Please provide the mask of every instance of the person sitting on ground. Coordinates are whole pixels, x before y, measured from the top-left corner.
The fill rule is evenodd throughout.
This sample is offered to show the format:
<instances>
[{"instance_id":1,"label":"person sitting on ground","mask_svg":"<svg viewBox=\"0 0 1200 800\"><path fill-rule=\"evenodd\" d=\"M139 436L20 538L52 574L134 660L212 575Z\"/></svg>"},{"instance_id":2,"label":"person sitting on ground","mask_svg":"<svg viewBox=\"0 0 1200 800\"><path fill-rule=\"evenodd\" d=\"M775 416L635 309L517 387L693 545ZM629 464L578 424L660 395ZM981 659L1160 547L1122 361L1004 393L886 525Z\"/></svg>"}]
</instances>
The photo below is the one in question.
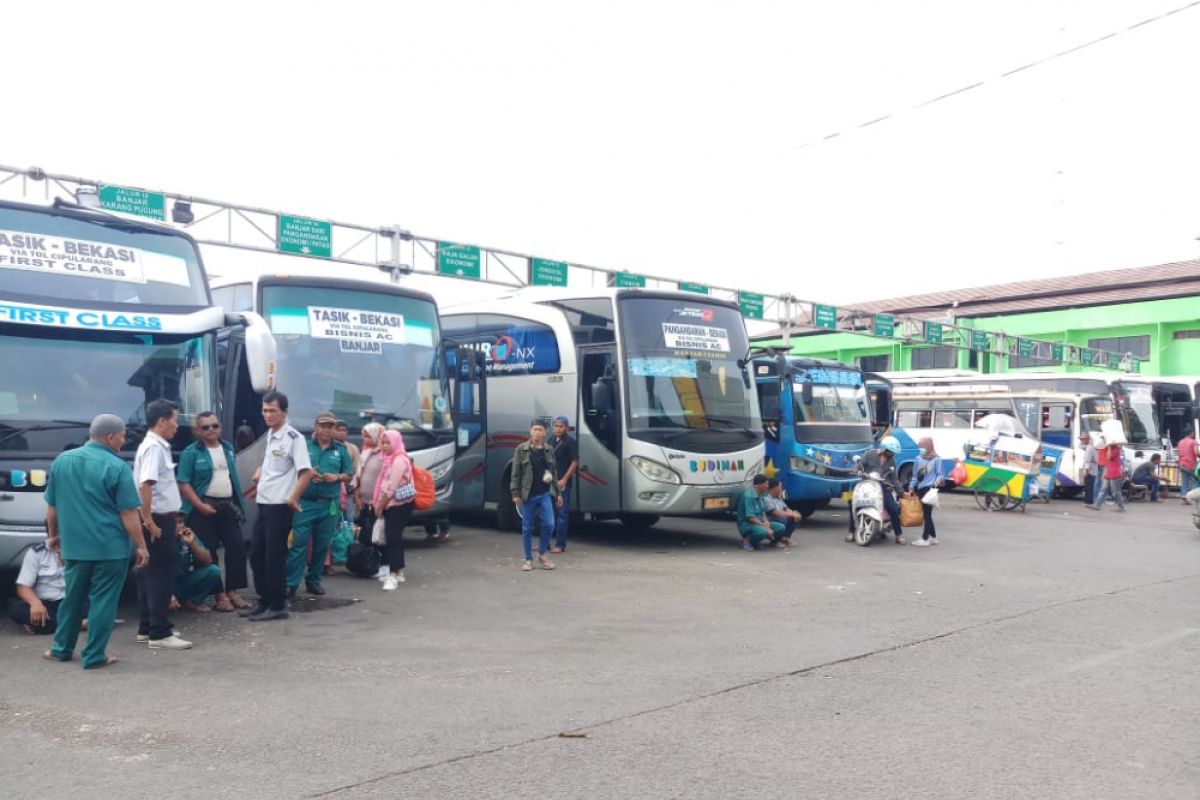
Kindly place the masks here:
<instances>
[{"instance_id":1,"label":"person sitting on ground","mask_svg":"<svg viewBox=\"0 0 1200 800\"><path fill-rule=\"evenodd\" d=\"M1159 502L1159 495L1161 484L1158 471L1161 463L1161 454L1155 453L1149 459L1139 464L1132 472L1131 483L1137 486L1142 486L1148 488L1151 502Z\"/></svg>"},{"instance_id":2,"label":"person sitting on ground","mask_svg":"<svg viewBox=\"0 0 1200 800\"><path fill-rule=\"evenodd\" d=\"M745 490L739 500L737 507L737 530L742 539L742 549L749 551L761 546L776 544L780 547L786 546L777 540L783 535L785 528L784 523L768 519L762 499L768 488L768 477L757 473L752 479L752 487Z\"/></svg>"},{"instance_id":3,"label":"person sitting on ground","mask_svg":"<svg viewBox=\"0 0 1200 800\"><path fill-rule=\"evenodd\" d=\"M777 541L784 547L792 547L791 537L797 525L802 518L801 514L789 508L783 496L783 487L781 481L776 478L768 479L766 492L761 498L762 504L767 517L772 523L781 523L784 527L783 531L777 537Z\"/></svg>"},{"instance_id":4,"label":"person sitting on ground","mask_svg":"<svg viewBox=\"0 0 1200 800\"><path fill-rule=\"evenodd\" d=\"M65 594L65 575L63 562L44 542L26 550L16 582L15 590L17 597L8 609L9 618L19 624L26 633L43 635L55 633L57 626L58 608ZM82 629L86 630L86 619Z\"/></svg>"},{"instance_id":5,"label":"person sitting on ground","mask_svg":"<svg viewBox=\"0 0 1200 800\"><path fill-rule=\"evenodd\" d=\"M178 534L179 555L172 610L181 607L184 611L199 612L209 611L206 601L210 595L220 595L223 591L220 567L214 563L210 554L193 531L187 528L181 528Z\"/></svg>"}]
</instances>

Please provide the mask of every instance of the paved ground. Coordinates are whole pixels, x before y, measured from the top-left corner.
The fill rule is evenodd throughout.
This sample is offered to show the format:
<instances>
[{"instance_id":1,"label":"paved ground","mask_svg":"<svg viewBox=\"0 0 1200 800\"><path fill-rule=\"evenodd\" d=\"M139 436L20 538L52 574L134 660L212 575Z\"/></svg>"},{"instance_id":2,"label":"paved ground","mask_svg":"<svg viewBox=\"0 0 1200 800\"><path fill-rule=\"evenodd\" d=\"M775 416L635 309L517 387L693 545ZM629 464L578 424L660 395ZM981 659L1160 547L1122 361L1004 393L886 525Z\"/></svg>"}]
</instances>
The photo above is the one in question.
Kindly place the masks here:
<instances>
[{"instance_id":1,"label":"paved ground","mask_svg":"<svg viewBox=\"0 0 1200 800\"><path fill-rule=\"evenodd\" d=\"M134 625L119 626L111 650L124 660L115 668L91 672L37 658L46 641L0 629L0 796L19 797L335 798L454 797L722 798L743 797L964 798L1195 798L1200 796L1200 535L1178 502L1098 514L1065 501L1019 513L984 514L957 496L941 513L942 546L924 549L881 544L863 550L840 541L844 517L823 513L810 521L792 552L741 553L723 528L711 522L673 521L646 535L597 524L579 533L556 572L519 573L517 536L458 526L449 544L411 548L409 582L388 595L373 580L330 578L331 595L360 602L258 626L218 614L178 616L180 632L198 643L189 653L150 652L133 644Z\"/></svg>"}]
</instances>

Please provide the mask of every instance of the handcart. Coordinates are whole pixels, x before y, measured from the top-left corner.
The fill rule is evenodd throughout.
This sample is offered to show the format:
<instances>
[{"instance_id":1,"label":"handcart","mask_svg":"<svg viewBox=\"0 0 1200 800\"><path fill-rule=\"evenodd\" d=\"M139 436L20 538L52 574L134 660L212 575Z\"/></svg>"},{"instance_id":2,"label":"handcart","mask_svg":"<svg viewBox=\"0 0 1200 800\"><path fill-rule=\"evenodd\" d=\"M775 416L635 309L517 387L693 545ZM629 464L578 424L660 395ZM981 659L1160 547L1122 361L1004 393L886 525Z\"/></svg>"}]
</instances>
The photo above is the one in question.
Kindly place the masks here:
<instances>
[{"instance_id":1,"label":"handcart","mask_svg":"<svg viewBox=\"0 0 1200 800\"><path fill-rule=\"evenodd\" d=\"M965 459L963 463L967 476L964 487L973 490L976 504L985 511L999 511L1020 508L1024 511L1027 501L1040 493L1039 478L1043 471L1044 454L1038 440L1008 435L999 435L964 445ZM1057 470L1057 458L1054 463Z\"/></svg>"}]
</instances>

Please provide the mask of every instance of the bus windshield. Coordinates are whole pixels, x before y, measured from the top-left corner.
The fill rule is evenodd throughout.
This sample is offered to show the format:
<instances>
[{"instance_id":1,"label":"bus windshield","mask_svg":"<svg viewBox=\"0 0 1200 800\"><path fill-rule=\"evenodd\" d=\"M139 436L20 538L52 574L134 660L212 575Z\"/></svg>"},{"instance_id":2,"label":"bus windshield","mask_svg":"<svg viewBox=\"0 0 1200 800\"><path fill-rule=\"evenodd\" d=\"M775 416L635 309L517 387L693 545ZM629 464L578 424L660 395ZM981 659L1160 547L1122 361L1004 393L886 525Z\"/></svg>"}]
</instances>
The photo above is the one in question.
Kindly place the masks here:
<instances>
[{"instance_id":1,"label":"bus windshield","mask_svg":"<svg viewBox=\"0 0 1200 800\"><path fill-rule=\"evenodd\" d=\"M1126 401L1122 406L1123 423L1131 444L1154 445L1161 445L1159 430L1155 415L1155 405L1151 387L1143 384L1126 384L1121 386L1126 396Z\"/></svg>"},{"instance_id":2,"label":"bus windshield","mask_svg":"<svg viewBox=\"0 0 1200 800\"><path fill-rule=\"evenodd\" d=\"M52 454L87 442L90 419L101 412L119 415L132 428L125 447L132 451L141 439L136 429L145 427L145 405L153 399L166 398L179 404L181 428L174 444L179 448L191 441L190 427L198 413L215 409L215 378L208 366L214 344L212 333L194 337L158 334L88 331L88 340L73 338L78 331L39 331L39 337L6 336L0 351L0 374L6 375L0 394L0 450Z\"/></svg>"},{"instance_id":3,"label":"bus windshield","mask_svg":"<svg viewBox=\"0 0 1200 800\"><path fill-rule=\"evenodd\" d=\"M1081 432L1095 433L1101 431L1101 423L1114 418L1112 400L1107 398L1086 398L1081 401L1081 409L1080 424Z\"/></svg>"},{"instance_id":4,"label":"bus windshield","mask_svg":"<svg viewBox=\"0 0 1200 800\"><path fill-rule=\"evenodd\" d=\"M679 447L699 448L697 437L710 436L736 448L748 447L763 437L752 392L745 384L747 374L738 362L749 350L742 316L735 309L702 300L649 297L623 297L619 304L629 408L629 433L636 438Z\"/></svg>"},{"instance_id":5,"label":"bus windshield","mask_svg":"<svg viewBox=\"0 0 1200 800\"><path fill-rule=\"evenodd\" d=\"M46 303L49 297L60 303L79 303L98 306L124 304L155 306L204 307L209 305L208 291L195 245L185 237L128 220L50 208L32 209L0 205L0 282L4 296L17 301Z\"/></svg>"},{"instance_id":6,"label":"bus windshield","mask_svg":"<svg viewBox=\"0 0 1200 800\"><path fill-rule=\"evenodd\" d=\"M436 305L427 300L388 292L339 288L267 285L263 287L262 312L276 338L279 386L289 396L289 417L295 426L308 428L321 410L331 410L355 432L371 419L405 432L448 433L451 429L446 376L440 345L441 338Z\"/></svg>"},{"instance_id":7,"label":"bus windshield","mask_svg":"<svg viewBox=\"0 0 1200 800\"><path fill-rule=\"evenodd\" d=\"M797 424L870 424L870 418L866 395L862 385L861 374L851 370L835 370L817 369L808 371L808 378L796 377L793 381L793 395L795 399L795 415ZM804 384L812 382L812 403L804 403Z\"/></svg>"}]
</instances>

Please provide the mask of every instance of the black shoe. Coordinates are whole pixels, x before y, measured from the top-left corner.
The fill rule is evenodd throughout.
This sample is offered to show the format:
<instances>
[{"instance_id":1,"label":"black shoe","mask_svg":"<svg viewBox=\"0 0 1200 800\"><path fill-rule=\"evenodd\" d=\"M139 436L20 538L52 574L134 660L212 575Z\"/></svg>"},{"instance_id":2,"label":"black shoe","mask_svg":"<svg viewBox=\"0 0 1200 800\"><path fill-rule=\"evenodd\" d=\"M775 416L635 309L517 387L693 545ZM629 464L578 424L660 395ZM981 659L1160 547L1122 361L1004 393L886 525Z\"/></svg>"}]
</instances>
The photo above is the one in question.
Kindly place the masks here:
<instances>
[{"instance_id":1,"label":"black shoe","mask_svg":"<svg viewBox=\"0 0 1200 800\"><path fill-rule=\"evenodd\" d=\"M297 593L298 587L288 587L286 593L286 597L290 599L295 597Z\"/></svg>"},{"instance_id":2,"label":"black shoe","mask_svg":"<svg viewBox=\"0 0 1200 800\"><path fill-rule=\"evenodd\" d=\"M243 618L248 618L262 613L268 610L268 606L264 604L258 604L251 608L242 610L238 612L238 615Z\"/></svg>"},{"instance_id":3,"label":"black shoe","mask_svg":"<svg viewBox=\"0 0 1200 800\"><path fill-rule=\"evenodd\" d=\"M289 612L283 609L277 610L273 610L268 608L258 613L252 615L247 618L251 621L266 621L282 619L287 619L289 616Z\"/></svg>"},{"instance_id":4,"label":"black shoe","mask_svg":"<svg viewBox=\"0 0 1200 800\"><path fill-rule=\"evenodd\" d=\"M326 592L323 587L310 583L306 583L306 591L310 594L320 596L325 594Z\"/></svg>"}]
</instances>

